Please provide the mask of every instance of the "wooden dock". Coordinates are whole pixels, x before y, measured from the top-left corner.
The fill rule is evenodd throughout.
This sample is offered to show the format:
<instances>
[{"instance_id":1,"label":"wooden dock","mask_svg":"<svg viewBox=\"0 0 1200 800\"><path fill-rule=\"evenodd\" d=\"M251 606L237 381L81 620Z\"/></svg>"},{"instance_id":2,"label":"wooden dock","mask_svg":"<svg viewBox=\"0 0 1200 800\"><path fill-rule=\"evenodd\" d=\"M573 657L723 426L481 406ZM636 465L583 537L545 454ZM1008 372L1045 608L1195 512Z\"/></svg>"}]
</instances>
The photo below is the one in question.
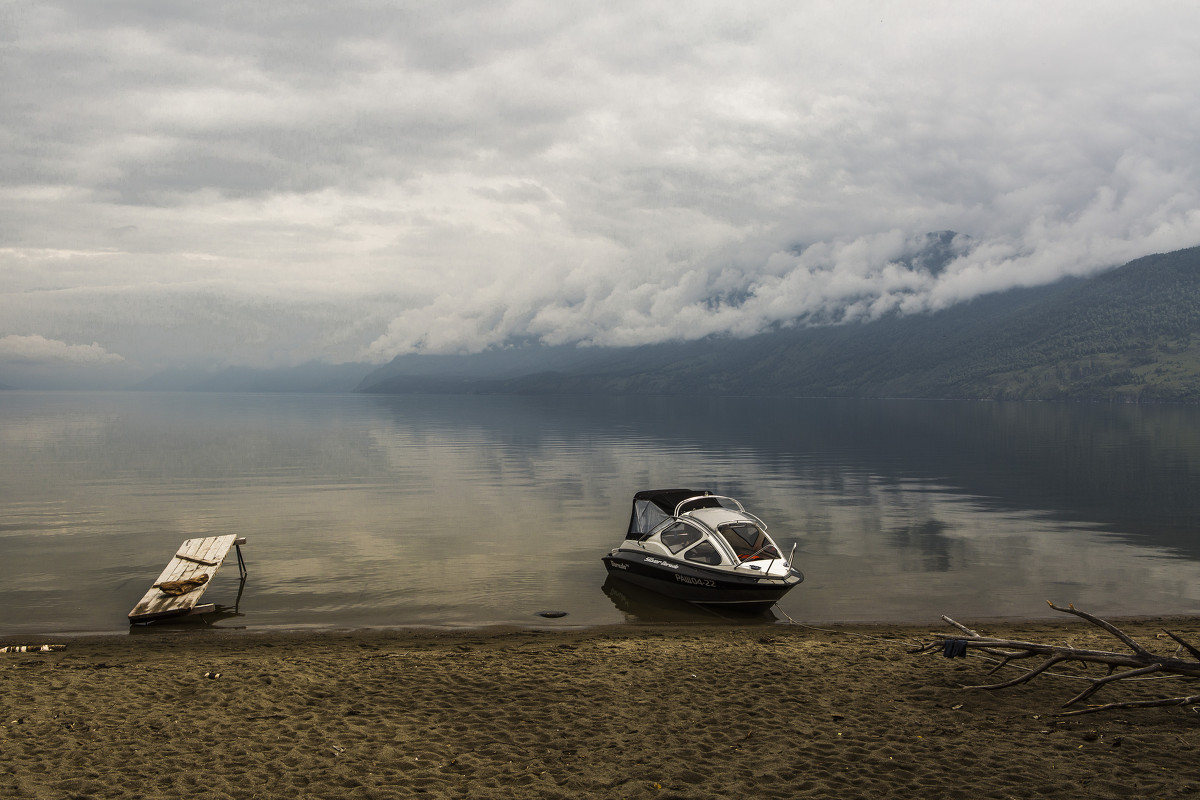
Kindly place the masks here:
<instances>
[{"instance_id":1,"label":"wooden dock","mask_svg":"<svg viewBox=\"0 0 1200 800\"><path fill-rule=\"evenodd\" d=\"M128 615L130 621L134 623L148 622L160 619L213 610L215 605L197 606L198 602L230 551L236 548L239 568L244 579L246 571L240 548L246 542L245 538L231 534L219 536L189 539L184 542L153 585Z\"/></svg>"}]
</instances>

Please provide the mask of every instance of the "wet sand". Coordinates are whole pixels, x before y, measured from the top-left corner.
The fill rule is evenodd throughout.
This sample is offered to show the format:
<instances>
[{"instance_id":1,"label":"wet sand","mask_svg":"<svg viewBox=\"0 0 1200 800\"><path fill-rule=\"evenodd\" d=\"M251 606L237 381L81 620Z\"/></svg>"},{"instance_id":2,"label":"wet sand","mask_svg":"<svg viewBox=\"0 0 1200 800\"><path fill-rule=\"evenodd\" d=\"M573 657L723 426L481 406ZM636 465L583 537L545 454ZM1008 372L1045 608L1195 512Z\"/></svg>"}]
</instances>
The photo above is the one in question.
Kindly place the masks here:
<instances>
[{"instance_id":1,"label":"wet sand","mask_svg":"<svg viewBox=\"0 0 1200 800\"><path fill-rule=\"evenodd\" d=\"M949 631L944 627L626 626L584 630L269 634L167 631L138 636L4 639L0 644L65 643L65 649L45 654L0 653L0 797L29 798L575 798L791 798L795 797L1172 798L1200 796L1200 709L1185 707L1112 711L1071 718L1053 716L1082 686L1067 678L1041 677L1027 685L994 692L961 690L960 684L987 682L990 665L975 655L962 660L908 653L911 645ZM1080 620L996 625L962 619L985 634L1111 650L1121 645ZM1165 625L1200 643L1200 620L1121 621L1122 627L1158 651L1171 652L1174 644L1155 638ZM1197 693L1197 682L1161 682L1105 689L1094 701Z\"/></svg>"}]
</instances>

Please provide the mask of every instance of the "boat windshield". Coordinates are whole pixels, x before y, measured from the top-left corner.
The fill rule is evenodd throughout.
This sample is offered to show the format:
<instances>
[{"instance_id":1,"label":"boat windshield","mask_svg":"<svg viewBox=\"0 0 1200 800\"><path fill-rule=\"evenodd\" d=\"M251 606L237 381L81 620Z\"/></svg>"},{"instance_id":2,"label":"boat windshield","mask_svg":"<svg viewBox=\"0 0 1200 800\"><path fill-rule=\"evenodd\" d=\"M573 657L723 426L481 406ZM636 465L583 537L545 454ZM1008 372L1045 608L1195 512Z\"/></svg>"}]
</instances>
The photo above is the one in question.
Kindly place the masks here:
<instances>
[{"instance_id":1,"label":"boat windshield","mask_svg":"<svg viewBox=\"0 0 1200 800\"><path fill-rule=\"evenodd\" d=\"M721 555L711 541L705 540L696 545L684 553L684 557L686 560L714 566L720 565L722 561Z\"/></svg>"},{"instance_id":2,"label":"boat windshield","mask_svg":"<svg viewBox=\"0 0 1200 800\"><path fill-rule=\"evenodd\" d=\"M764 558L779 558L780 554L766 534L750 522L734 522L719 526L719 532L732 548L739 559L743 561L751 559Z\"/></svg>"},{"instance_id":3,"label":"boat windshield","mask_svg":"<svg viewBox=\"0 0 1200 800\"><path fill-rule=\"evenodd\" d=\"M659 537L663 545L669 549L672 554L676 554L700 540L703 536L701 532L693 526L682 522L676 522L663 530Z\"/></svg>"}]
</instances>

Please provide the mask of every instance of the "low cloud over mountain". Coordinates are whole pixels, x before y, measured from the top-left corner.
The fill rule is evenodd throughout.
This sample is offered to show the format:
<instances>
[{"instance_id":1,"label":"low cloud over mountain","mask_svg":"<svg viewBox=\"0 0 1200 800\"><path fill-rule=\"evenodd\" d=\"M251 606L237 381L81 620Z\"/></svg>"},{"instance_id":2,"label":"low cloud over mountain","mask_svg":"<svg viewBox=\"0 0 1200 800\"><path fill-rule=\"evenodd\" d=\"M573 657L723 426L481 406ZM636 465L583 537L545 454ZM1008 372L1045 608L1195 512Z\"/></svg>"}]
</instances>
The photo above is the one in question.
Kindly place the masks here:
<instances>
[{"instance_id":1,"label":"low cloud over mountain","mask_svg":"<svg viewBox=\"0 0 1200 800\"><path fill-rule=\"evenodd\" d=\"M356 0L327 7L17 0L0 5L4 147L0 151L0 332L12 348L31 348L29 337L87 349L109 368L146 375L165 367L286 367L311 362L387 361L397 354L474 352L518 342L617 346L755 333L785 325L853 321L945 308L984 294L1103 271L1147 253L1170 251L1200 243L1200 182L1194 132L1200 128L1200 7L1180 3L828 4L700 2L575 5L539 1L396 6ZM933 243L942 249L936 270L917 256ZM931 243L929 230L965 234Z\"/></svg>"}]
</instances>

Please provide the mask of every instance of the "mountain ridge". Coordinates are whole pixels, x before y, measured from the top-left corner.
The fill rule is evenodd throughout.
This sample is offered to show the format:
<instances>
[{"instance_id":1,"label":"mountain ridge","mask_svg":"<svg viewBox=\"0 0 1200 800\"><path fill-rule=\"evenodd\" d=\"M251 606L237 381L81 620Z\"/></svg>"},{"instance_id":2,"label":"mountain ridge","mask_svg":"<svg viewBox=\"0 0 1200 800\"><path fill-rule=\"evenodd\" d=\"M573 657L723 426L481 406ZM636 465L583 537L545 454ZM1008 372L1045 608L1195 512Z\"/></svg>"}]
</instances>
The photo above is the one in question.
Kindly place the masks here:
<instances>
[{"instance_id":1,"label":"mountain ridge","mask_svg":"<svg viewBox=\"0 0 1200 800\"><path fill-rule=\"evenodd\" d=\"M786 328L742 339L721 337L620 349L569 350L556 348L539 370L482 373L465 368L455 373L452 359L442 361L440 375L421 373L422 356L405 356L367 376L357 390L371 393L448 392L523 394L677 394L690 393L848 397L893 397L1012 400L1073 400L1139 402L1200 402L1200 246L1168 253L1149 255L1089 278L1069 278L1044 287L1016 289L977 298L941 311L824 327ZM538 362L535 347L507 360L526 367ZM473 363L486 365L490 356L479 353Z\"/></svg>"}]
</instances>

